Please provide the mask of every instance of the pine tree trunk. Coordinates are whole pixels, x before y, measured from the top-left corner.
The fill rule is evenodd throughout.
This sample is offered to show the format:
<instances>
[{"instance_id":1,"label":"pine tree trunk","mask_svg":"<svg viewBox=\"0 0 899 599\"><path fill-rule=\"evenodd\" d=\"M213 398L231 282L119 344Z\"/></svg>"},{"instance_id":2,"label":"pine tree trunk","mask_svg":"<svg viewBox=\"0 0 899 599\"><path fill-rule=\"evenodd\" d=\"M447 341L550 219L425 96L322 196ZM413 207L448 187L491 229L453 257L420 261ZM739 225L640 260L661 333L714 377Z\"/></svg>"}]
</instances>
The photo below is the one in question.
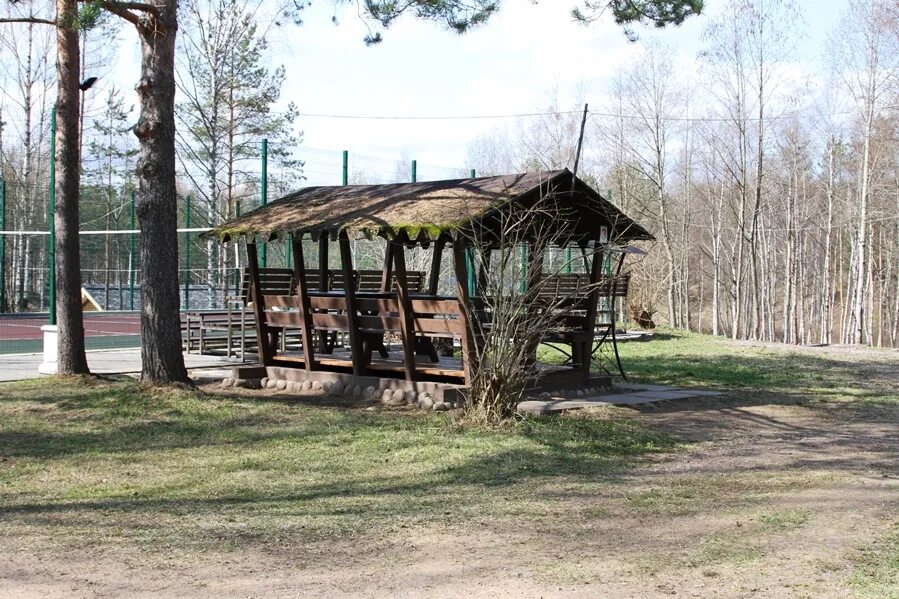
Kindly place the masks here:
<instances>
[{"instance_id":1,"label":"pine tree trunk","mask_svg":"<svg viewBox=\"0 0 899 599\"><path fill-rule=\"evenodd\" d=\"M56 181L55 238L56 307L59 331L58 342L58 374L85 374L89 372L85 354L83 319L81 300L81 272L79 234L79 186L80 182L79 113L79 41L76 27L77 13L77 0L57 0L57 72L58 94L57 102L56 161L57 177Z\"/></svg>"},{"instance_id":2,"label":"pine tree trunk","mask_svg":"<svg viewBox=\"0 0 899 599\"><path fill-rule=\"evenodd\" d=\"M139 189L136 210L141 229L141 328L142 380L158 384L189 381L182 353L179 309L174 106L175 94L174 74L177 0L167 0L158 4L158 17L144 19L137 27L142 49L141 78L137 87L142 112L134 131L140 142L140 155L137 169Z\"/></svg>"}]
</instances>

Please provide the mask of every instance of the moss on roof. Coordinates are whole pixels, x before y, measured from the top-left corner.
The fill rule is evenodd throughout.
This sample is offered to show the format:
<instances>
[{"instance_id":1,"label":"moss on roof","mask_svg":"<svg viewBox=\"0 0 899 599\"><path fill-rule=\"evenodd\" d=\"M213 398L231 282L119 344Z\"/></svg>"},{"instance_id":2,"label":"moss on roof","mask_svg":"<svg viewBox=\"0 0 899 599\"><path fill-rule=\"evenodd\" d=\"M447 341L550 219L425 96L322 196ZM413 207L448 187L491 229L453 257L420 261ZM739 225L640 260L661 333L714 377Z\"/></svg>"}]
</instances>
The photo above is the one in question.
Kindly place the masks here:
<instances>
[{"instance_id":1,"label":"moss on roof","mask_svg":"<svg viewBox=\"0 0 899 599\"><path fill-rule=\"evenodd\" d=\"M464 227L488 213L518 199L547 193L562 188L567 192L571 189L571 172L566 170L451 180L396 184L306 187L272 202L265 206L222 224L206 234L225 242L244 236L269 239L287 234L324 233L333 236L343 231L366 236L378 235L391 238L402 233L413 239L425 237L433 239ZM637 228L631 238L652 238L646 232L582 182L578 181L578 189L593 202L603 203L602 212L615 214Z\"/></svg>"}]
</instances>

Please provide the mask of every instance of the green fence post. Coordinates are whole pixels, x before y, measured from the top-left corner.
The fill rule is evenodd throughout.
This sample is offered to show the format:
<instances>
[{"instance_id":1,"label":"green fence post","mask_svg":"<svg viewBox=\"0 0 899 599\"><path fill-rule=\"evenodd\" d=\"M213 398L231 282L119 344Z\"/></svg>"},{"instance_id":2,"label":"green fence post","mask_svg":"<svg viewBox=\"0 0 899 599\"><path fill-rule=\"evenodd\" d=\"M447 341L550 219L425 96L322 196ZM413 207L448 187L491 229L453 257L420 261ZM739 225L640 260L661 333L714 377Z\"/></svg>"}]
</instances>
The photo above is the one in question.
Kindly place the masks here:
<instances>
[{"instance_id":1,"label":"green fence post","mask_svg":"<svg viewBox=\"0 0 899 599\"><path fill-rule=\"evenodd\" d=\"M417 182L417 160L412 160L411 163L411 182Z\"/></svg>"},{"instance_id":2,"label":"green fence post","mask_svg":"<svg viewBox=\"0 0 899 599\"><path fill-rule=\"evenodd\" d=\"M344 150L342 153L342 185L348 185L348 151Z\"/></svg>"},{"instance_id":3,"label":"green fence post","mask_svg":"<svg viewBox=\"0 0 899 599\"><path fill-rule=\"evenodd\" d=\"M186 312L189 308L190 262L189 232L185 231L184 235L185 257L184 305L184 309ZM190 229L190 215L191 195L186 195L185 216L185 228Z\"/></svg>"},{"instance_id":4,"label":"green fence post","mask_svg":"<svg viewBox=\"0 0 899 599\"><path fill-rule=\"evenodd\" d=\"M49 325L57 325L55 266L55 209L56 205L55 182L55 164L56 106L51 109L50 122L50 147L49 184L49 213L48 217L49 237L49 251L48 255L49 273Z\"/></svg>"},{"instance_id":5,"label":"green fence post","mask_svg":"<svg viewBox=\"0 0 899 599\"><path fill-rule=\"evenodd\" d=\"M6 287L6 273L5 264L6 234L0 234L0 312L7 312ZM6 181L0 178L0 232L5 232L6 228Z\"/></svg>"},{"instance_id":6,"label":"green fence post","mask_svg":"<svg viewBox=\"0 0 899 599\"><path fill-rule=\"evenodd\" d=\"M477 293L476 284L474 250L470 247L465 247L465 254L467 265L467 271L468 279L467 283L469 295L470 297L474 297ZM470 169L470 178L476 178L476 169Z\"/></svg>"},{"instance_id":7,"label":"green fence post","mask_svg":"<svg viewBox=\"0 0 899 599\"><path fill-rule=\"evenodd\" d=\"M136 210L135 209L135 193L132 189L130 193L130 201L131 203L130 218L129 250L129 310L134 311L135 276L135 244L136 236L134 232L136 224L135 219Z\"/></svg>"},{"instance_id":8,"label":"green fence post","mask_svg":"<svg viewBox=\"0 0 899 599\"><path fill-rule=\"evenodd\" d=\"M267 138L262 138L261 157L261 206L265 206L267 203L267 165L268 143ZM265 268L267 265L267 248L265 243L262 243L259 252L261 267Z\"/></svg>"}]
</instances>

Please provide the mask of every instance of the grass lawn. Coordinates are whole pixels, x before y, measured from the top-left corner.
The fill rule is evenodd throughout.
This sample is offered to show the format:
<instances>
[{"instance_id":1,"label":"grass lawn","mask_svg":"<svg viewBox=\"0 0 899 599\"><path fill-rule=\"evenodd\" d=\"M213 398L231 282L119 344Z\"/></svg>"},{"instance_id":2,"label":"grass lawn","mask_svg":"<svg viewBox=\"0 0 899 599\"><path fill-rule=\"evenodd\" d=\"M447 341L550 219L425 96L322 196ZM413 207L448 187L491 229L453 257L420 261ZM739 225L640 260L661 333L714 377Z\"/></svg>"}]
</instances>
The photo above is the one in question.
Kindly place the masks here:
<instances>
[{"instance_id":1,"label":"grass lawn","mask_svg":"<svg viewBox=\"0 0 899 599\"><path fill-rule=\"evenodd\" d=\"M725 396L638 410L604 409L518 422L496 431L462 429L452 416L364 404L337 406L283 393L223 390L146 390L131 380L47 379L0 385L0 554L15 556L0 577L0 595L89 596L94 591L126 597L152 590L154 596L283 596L304 588L308 594L562 594L596 596L598 582L611 597L721 590L723 596L761 595L899 597L898 354L871 350L792 350L668 332L651 341L622 343L624 366L636 381L725 390Z\"/></svg>"}]
</instances>

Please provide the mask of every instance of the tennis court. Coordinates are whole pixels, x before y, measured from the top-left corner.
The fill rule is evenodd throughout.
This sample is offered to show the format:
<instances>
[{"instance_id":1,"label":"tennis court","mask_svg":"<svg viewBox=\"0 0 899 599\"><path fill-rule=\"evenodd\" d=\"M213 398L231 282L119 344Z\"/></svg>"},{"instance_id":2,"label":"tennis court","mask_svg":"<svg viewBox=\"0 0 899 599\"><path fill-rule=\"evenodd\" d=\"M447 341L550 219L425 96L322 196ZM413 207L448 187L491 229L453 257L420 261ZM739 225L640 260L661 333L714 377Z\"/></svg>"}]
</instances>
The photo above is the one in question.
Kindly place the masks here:
<instances>
[{"instance_id":1,"label":"tennis court","mask_svg":"<svg viewBox=\"0 0 899 599\"><path fill-rule=\"evenodd\" d=\"M140 317L138 312L97 312L84 314L85 342L87 350L139 347L140 343ZM48 324L48 313L30 313L28 314L8 314L0 315L0 354L38 353L43 351L42 333L41 327Z\"/></svg>"}]
</instances>

